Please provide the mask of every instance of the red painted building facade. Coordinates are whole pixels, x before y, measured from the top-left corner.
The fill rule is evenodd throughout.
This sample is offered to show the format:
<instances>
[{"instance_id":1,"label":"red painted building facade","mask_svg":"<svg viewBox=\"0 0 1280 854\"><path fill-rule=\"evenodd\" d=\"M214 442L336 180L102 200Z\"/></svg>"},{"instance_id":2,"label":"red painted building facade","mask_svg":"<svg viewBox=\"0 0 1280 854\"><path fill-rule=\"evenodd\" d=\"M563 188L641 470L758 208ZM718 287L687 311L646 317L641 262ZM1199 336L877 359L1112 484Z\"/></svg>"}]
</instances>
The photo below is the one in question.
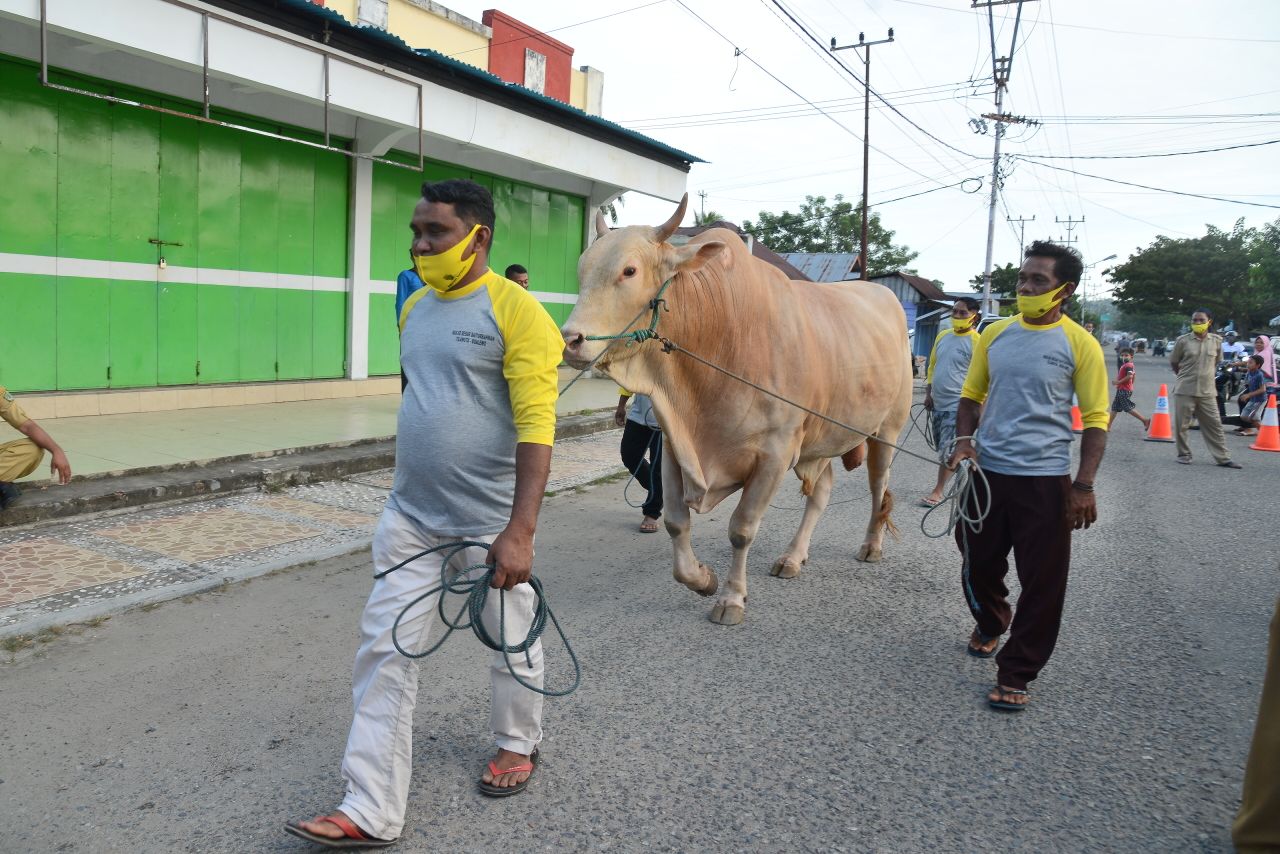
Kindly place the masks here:
<instances>
[{"instance_id":1,"label":"red painted building facade","mask_svg":"<svg viewBox=\"0 0 1280 854\"><path fill-rule=\"evenodd\" d=\"M507 82L519 84L566 103L570 103L571 79L573 48L495 9L483 12L482 22L492 30L489 53L489 71Z\"/></svg>"}]
</instances>

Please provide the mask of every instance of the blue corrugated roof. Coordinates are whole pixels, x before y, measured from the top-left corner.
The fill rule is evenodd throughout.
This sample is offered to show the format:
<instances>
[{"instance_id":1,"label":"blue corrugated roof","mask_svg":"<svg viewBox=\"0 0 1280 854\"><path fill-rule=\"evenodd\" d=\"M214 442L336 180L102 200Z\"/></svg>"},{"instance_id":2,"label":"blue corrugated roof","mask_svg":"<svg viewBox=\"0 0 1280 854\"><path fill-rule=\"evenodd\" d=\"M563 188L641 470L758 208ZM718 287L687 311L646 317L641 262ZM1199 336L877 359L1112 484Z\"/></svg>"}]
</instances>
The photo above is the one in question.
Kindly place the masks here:
<instances>
[{"instance_id":1,"label":"blue corrugated roof","mask_svg":"<svg viewBox=\"0 0 1280 854\"><path fill-rule=\"evenodd\" d=\"M800 253L780 253L787 261L815 282L838 282L857 278L858 274L853 271L859 253Z\"/></svg>"},{"instance_id":2,"label":"blue corrugated roof","mask_svg":"<svg viewBox=\"0 0 1280 854\"><path fill-rule=\"evenodd\" d=\"M350 31L383 44L388 49L441 65L463 76L471 77L486 84L500 86L532 102L564 113L568 117L607 129L689 164L708 162L698 157L585 111L517 84L508 82L487 71L427 48L414 48L394 34L377 27L353 24L337 12L306 0L278 0L281 6L297 10L326 21L334 29Z\"/></svg>"}]
</instances>

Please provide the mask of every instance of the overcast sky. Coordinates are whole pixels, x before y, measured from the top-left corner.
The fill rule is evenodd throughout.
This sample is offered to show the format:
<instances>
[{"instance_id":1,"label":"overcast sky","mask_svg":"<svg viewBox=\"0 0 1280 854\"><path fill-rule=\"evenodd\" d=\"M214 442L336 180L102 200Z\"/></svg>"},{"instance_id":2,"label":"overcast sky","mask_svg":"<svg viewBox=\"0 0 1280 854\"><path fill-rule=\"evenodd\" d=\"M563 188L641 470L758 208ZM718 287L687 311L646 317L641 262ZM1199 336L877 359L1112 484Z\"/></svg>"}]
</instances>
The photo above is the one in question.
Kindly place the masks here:
<instances>
[{"instance_id":1,"label":"overcast sky","mask_svg":"<svg viewBox=\"0 0 1280 854\"><path fill-rule=\"evenodd\" d=\"M1026 240L1067 236L1066 218L1086 220L1072 232L1087 264L1117 253L1120 261L1161 234L1176 237L1201 236L1207 222L1226 229L1242 216L1250 226L1278 218L1280 209L1175 195L1052 170L1047 165L1170 190L1280 207L1280 144L1209 153L1137 159L1084 159L1108 155L1160 154L1280 140L1280 1L1244 0L1212 5L1198 0L1043 0L1025 3L1004 111L1043 122L1037 126L1010 126L1002 144L1004 153L1054 157L1033 162L1008 160L994 240L996 264L1017 260L1020 236L1005 217L1026 217ZM806 195L844 196L857 203L861 194L862 87L786 19L772 0L599 0L590 4L563 0L506 0L499 8L575 48L574 62L604 71L604 116L711 162L694 166L688 181L691 200L736 221L797 208ZM975 133L972 121L993 110L992 55L987 11L959 0L782 0L782 4L822 42L882 39L893 26L896 42L872 48L871 86L906 116L896 115L872 99L870 200L886 227L918 253L917 272L960 291L984 263L994 125ZM674 210L670 203L629 193L620 217L623 224L658 222ZM1015 5L993 7L998 56L1008 56ZM447 0L446 5L476 20L494 3ZM836 53L861 79L862 65L857 50ZM948 188L878 207L875 203L955 184ZM1097 274L1091 288L1106 287Z\"/></svg>"}]
</instances>

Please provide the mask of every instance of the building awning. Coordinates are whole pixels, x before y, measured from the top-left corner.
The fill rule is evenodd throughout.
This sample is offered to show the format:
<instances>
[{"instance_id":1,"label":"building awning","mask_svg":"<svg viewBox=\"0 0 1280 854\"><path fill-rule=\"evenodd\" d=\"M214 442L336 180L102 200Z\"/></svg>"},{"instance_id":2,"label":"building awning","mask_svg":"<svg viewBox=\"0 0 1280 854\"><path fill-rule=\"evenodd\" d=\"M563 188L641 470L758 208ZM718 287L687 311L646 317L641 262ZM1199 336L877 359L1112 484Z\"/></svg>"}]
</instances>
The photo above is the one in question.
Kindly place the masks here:
<instances>
[{"instance_id":1,"label":"building awning","mask_svg":"<svg viewBox=\"0 0 1280 854\"><path fill-rule=\"evenodd\" d=\"M45 55L50 68L164 95L200 107L207 99L214 109L349 140L349 152L379 157L394 149L416 156L420 142L425 156L580 195L597 204L629 189L675 201L685 193L688 169L699 158L435 52L415 49L382 30L353 25L332 11L303 0L277 0L271 4L241 0L113 0L110 14L95 0L0 0L0 52L38 62L41 56L41 9L47 14Z\"/></svg>"}]
</instances>

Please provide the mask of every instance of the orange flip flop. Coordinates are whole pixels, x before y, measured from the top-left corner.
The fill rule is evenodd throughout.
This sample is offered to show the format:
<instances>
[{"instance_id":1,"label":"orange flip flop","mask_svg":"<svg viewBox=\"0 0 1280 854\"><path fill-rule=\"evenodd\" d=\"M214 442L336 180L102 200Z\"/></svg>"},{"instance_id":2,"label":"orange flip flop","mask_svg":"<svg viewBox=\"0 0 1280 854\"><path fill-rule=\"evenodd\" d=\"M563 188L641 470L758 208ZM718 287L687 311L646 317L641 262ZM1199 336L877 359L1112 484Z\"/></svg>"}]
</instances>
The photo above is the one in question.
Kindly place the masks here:
<instances>
[{"instance_id":1,"label":"orange flip flop","mask_svg":"<svg viewBox=\"0 0 1280 854\"><path fill-rule=\"evenodd\" d=\"M504 774L526 772L530 772L530 776L523 781L512 786L504 787L495 786L482 780L477 781L480 792L489 797L504 797L517 794L525 790L531 780L538 763L539 751L535 748L528 761L513 767L504 769L498 768L492 759L488 764L488 770L495 779Z\"/></svg>"},{"instance_id":2,"label":"orange flip flop","mask_svg":"<svg viewBox=\"0 0 1280 854\"><path fill-rule=\"evenodd\" d=\"M316 834L301 827L300 822L290 822L285 825L286 832L315 844L334 849L348 849L386 847L395 843L397 839L385 840L372 837L363 832L355 823L340 813L315 817L312 822L326 821L336 826L345 834L343 837L333 838Z\"/></svg>"}]
</instances>

